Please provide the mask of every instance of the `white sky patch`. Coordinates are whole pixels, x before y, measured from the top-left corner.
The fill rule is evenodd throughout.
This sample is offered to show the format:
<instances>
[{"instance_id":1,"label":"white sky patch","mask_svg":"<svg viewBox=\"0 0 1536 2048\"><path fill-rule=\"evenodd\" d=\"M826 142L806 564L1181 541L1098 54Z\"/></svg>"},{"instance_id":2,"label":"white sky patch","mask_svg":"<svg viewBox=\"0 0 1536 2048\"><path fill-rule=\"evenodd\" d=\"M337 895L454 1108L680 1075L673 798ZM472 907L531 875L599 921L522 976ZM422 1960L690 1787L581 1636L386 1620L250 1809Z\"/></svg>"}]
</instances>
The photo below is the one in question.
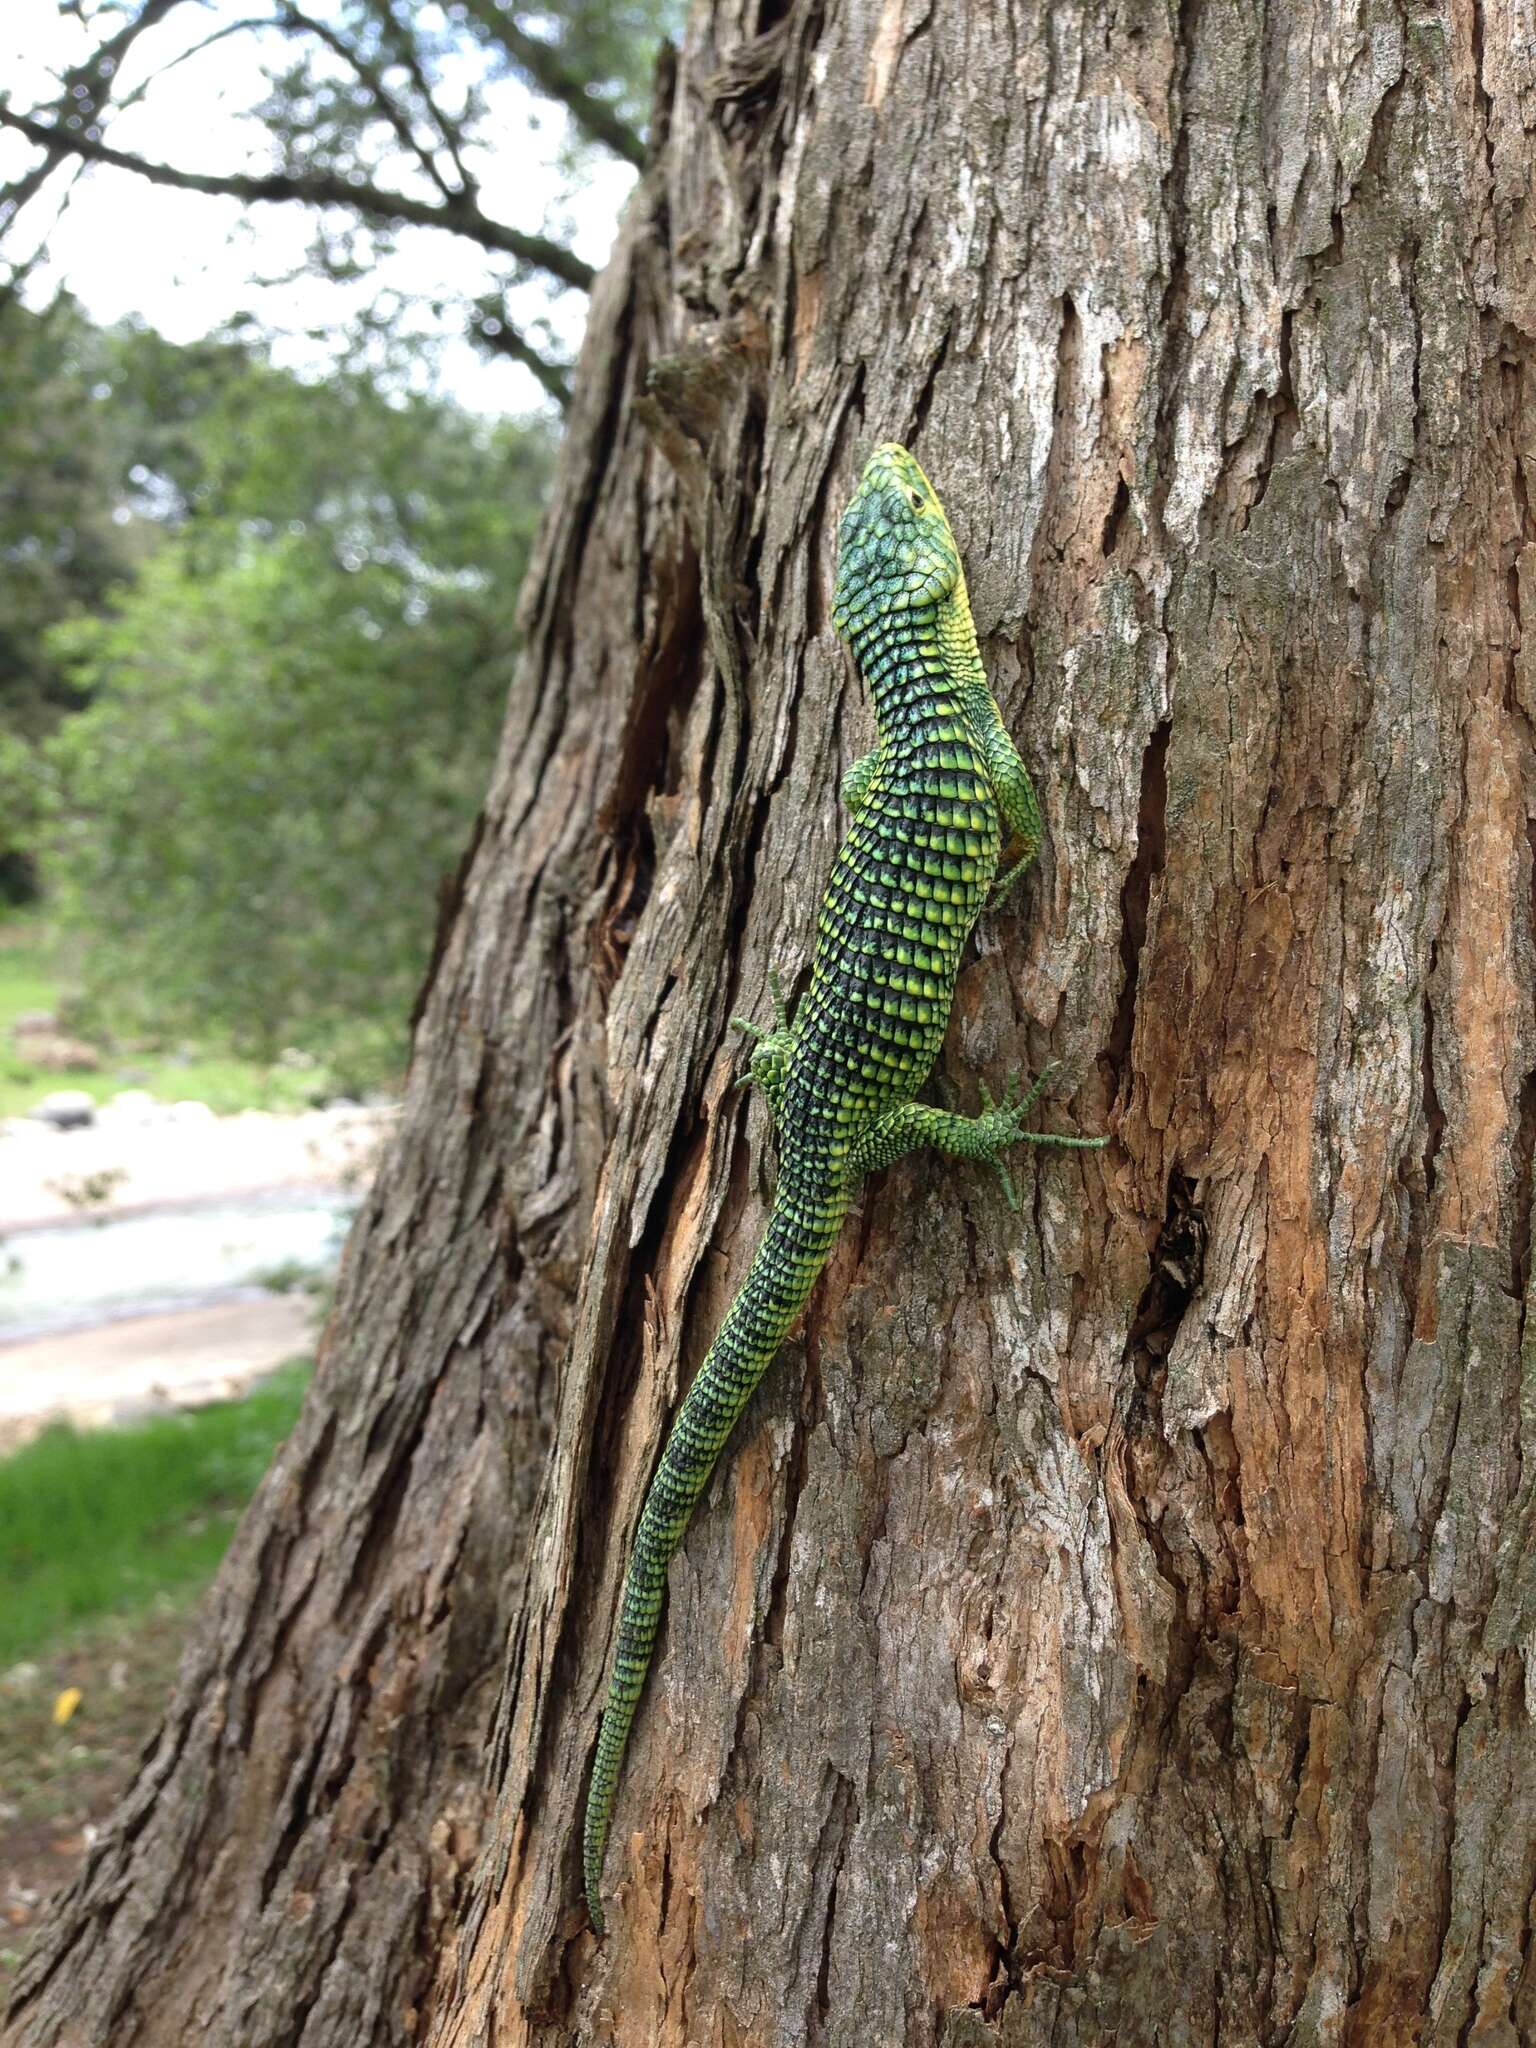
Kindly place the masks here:
<instances>
[{"instance_id":1,"label":"white sky patch","mask_svg":"<svg viewBox=\"0 0 1536 2048\"><path fill-rule=\"evenodd\" d=\"M508 273L497 258L448 233L424 228L396 229L394 251L353 283L299 274L319 220L314 209L286 202L257 205L154 186L128 172L97 165L81 175L61 213L67 168L25 209L3 252L15 262L46 245L23 296L36 307L67 286L102 323L136 313L176 342L198 337L247 312L275 334L275 360L300 371L320 371L340 350L346 325L385 292L409 304L408 329L434 341L435 385L482 413L516 413L544 402L532 373L505 359L487 361L462 337L462 302L496 287ZM187 170L260 174L274 168L270 145L249 112L268 92L260 64L294 58L297 42L267 31L232 35L156 78L140 104L109 116L103 131L110 145ZM527 232L552 234L596 267L604 262L634 171L602 154L576 189L558 162L569 128L562 110L509 80L486 87L497 145L470 156L486 214ZM96 39L58 12L57 0L4 0L0 8L0 83L19 112L56 94L58 72L81 60ZM223 25L250 15L236 0L207 0L138 41L117 84L122 94ZM509 309L525 332L547 317L560 350L575 353L586 315L586 296L535 280L508 294ZM377 182L428 198L433 194L419 168L402 155L383 165ZM0 183L35 163L38 152L20 136L0 130Z\"/></svg>"}]
</instances>

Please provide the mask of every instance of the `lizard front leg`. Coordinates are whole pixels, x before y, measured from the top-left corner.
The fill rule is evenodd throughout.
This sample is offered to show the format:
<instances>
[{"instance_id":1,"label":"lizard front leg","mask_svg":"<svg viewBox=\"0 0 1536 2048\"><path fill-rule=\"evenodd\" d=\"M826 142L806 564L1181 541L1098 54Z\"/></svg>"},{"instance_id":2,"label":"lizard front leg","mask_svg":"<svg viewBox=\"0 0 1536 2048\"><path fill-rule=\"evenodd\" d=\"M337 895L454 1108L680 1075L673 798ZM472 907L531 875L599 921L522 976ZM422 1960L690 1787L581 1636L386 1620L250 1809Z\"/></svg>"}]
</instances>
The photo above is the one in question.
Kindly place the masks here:
<instances>
[{"instance_id":1,"label":"lizard front leg","mask_svg":"<svg viewBox=\"0 0 1536 2048\"><path fill-rule=\"evenodd\" d=\"M984 1113L975 1119L918 1103L900 1104L884 1114L862 1134L849 1155L853 1172L859 1175L890 1164L911 1151L930 1144L950 1156L985 1161L997 1172L1010 1207L1018 1209L1017 1197L1001 1153L1015 1142L1079 1149L1099 1149L1109 1142L1106 1137L1084 1137L1024 1130L1022 1122L1047 1087L1053 1068L1048 1067L1022 1096L1014 1082L1002 1102L994 1105L984 1085L980 1088Z\"/></svg>"},{"instance_id":2,"label":"lizard front leg","mask_svg":"<svg viewBox=\"0 0 1536 2048\"><path fill-rule=\"evenodd\" d=\"M997 704L983 679L971 679L965 691L966 713L984 760L1008 839L1020 842L1022 854L995 880L987 908L996 911L1037 853L1043 837L1042 817L1030 777L1003 722Z\"/></svg>"}]
</instances>

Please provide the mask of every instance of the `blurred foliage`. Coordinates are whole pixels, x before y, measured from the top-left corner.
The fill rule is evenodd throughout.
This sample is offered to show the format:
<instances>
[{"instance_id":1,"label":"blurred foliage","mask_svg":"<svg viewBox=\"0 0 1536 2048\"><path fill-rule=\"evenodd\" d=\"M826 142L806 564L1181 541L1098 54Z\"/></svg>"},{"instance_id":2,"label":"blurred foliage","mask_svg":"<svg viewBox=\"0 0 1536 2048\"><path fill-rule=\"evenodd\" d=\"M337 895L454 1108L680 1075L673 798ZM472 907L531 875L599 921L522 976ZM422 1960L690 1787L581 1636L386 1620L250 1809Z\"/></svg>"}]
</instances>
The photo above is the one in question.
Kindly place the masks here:
<instances>
[{"instance_id":1,"label":"blurred foliage","mask_svg":"<svg viewBox=\"0 0 1536 2048\"><path fill-rule=\"evenodd\" d=\"M498 42L497 22L517 17L559 51L568 72L581 80L587 97L607 103L634 129L643 130L648 119L657 50L663 39L680 37L686 13L685 0L555 0L534 10L515 10L505 0L471 1L467 4L447 6L448 19L464 23L492 50ZM521 70L530 83L538 82L525 66Z\"/></svg>"},{"instance_id":2,"label":"blurred foliage","mask_svg":"<svg viewBox=\"0 0 1536 2048\"><path fill-rule=\"evenodd\" d=\"M32 871L21 850L35 840L39 820L40 768L36 745L86 699L50 631L64 619L105 610L113 592L136 574L172 523L187 516L206 469L192 430L221 392L250 368L250 350L227 336L178 348L143 326L97 327L66 293L43 312L32 312L13 296L0 296L0 747L0 901L31 895Z\"/></svg>"},{"instance_id":3,"label":"blurred foliage","mask_svg":"<svg viewBox=\"0 0 1536 2048\"><path fill-rule=\"evenodd\" d=\"M123 391L143 422L132 488L160 519L161 539L108 610L63 620L44 637L48 656L82 704L41 748L43 821L37 835L54 922L72 943L86 1026L142 1042L169 1035L216 1042L263 1061L298 1043L355 1086L398 1069L410 1003L431 936L436 882L455 861L489 776L516 641L515 602L547 481L551 436L541 424L481 422L438 398L383 394L360 375L310 385L272 367L257 348L229 340L194 352L183 379L178 351L158 336L124 330Z\"/></svg>"},{"instance_id":4,"label":"blurred foliage","mask_svg":"<svg viewBox=\"0 0 1536 2048\"><path fill-rule=\"evenodd\" d=\"M607 134L613 153L638 156L648 114L657 46L682 28L683 0L550 0L536 9L513 7L504 0L457 0L405 14L389 0L342 0L326 11L324 39L291 23L296 57L289 66L268 71L274 90L258 111L278 145L282 169L301 177L319 165L346 166L372 180L396 152L401 138L385 112L391 106L407 113L419 141L435 133L463 150L473 147L486 114L485 88L493 80L512 77L571 113L573 151ZM344 67L335 61L343 48L349 53Z\"/></svg>"},{"instance_id":5,"label":"blurred foliage","mask_svg":"<svg viewBox=\"0 0 1536 2048\"><path fill-rule=\"evenodd\" d=\"M310 267L343 278L369 274L403 235L437 228L485 255L462 290L467 331L526 366L557 404L567 397L569 323L553 315L592 280L560 215L516 220L521 188L504 176L508 110L557 125L573 182L605 155L641 162L657 43L681 26L682 0L558 0L527 10L503 0L452 0L419 9L366 0L210 17L201 0L72 0L79 55L29 109L0 94L0 123L37 153L0 192L0 568L0 902L28 900L41 877L79 989L71 1023L145 1055L173 1042L262 1062L297 1044L341 1083L365 1087L399 1069L408 1009L430 943L436 881L455 861L488 777L515 641L515 603L549 469L551 429L530 423L487 424L420 390L433 374L417 306L380 288L341 369L320 385L274 369L252 325L179 345L136 323L97 328L66 294L42 314L24 307L17 287L47 241L27 228L70 176L104 161L191 188L308 207L316 224ZM248 164L226 173L196 160L197 136L169 128L148 159L118 148L118 109L153 109L158 78L234 37L263 81Z\"/></svg>"},{"instance_id":6,"label":"blurred foliage","mask_svg":"<svg viewBox=\"0 0 1536 2048\"><path fill-rule=\"evenodd\" d=\"M60 711L80 701L45 642L46 628L77 609L100 607L110 586L129 575L142 557L142 540L128 508L137 421L128 408L112 405L116 336L92 326L67 295L39 316L12 300L0 302L0 576L0 723L8 739L34 738L52 727ZM18 756L0 752L0 818L11 818Z\"/></svg>"}]
</instances>

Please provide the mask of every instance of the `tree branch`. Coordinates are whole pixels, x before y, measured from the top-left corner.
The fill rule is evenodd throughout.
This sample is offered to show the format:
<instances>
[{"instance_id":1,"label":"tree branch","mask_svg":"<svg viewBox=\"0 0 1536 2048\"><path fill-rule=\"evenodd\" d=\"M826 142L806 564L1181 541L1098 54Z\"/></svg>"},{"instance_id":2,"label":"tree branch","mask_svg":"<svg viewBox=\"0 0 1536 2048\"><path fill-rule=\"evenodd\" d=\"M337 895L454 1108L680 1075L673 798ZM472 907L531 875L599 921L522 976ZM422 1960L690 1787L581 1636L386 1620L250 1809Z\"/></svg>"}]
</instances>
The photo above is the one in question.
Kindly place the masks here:
<instances>
[{"instance_id":1,"label":"tree branch","mask_svg":"<svg viewBox=\"0 0 1536 2048\"><path fill-rule=\"evenodd\" d=\"M482 343L494 352L507 356L530 370L545 391L564 412L570 405L571 389L566 368L543 357L507 318L503 312L482 305L476 308L476 332Z\"/></svg>"},{"instance_id":2,"label":"tree branch","mask_svg":"<svg viewBox=\"0 0 1536 2048\"><path fill-rule=\"evenodd\" d=\"M541 92L564 105L581 132L639 169L645 162L644 140L608 105L588 92L585 81L567 66L558 49L528 34L493 0L468 0L469 10L476 21Z\"/></svg>"},{"instance_id":3,"label":"tree branch","mask_svg":"<svg viewBox=\"0 0 1536 2048\"><path fill-rule=\"evenodd\" d=\"M338 33L323 22L303 12L289 0L283 0L281 11L282 23L291 33L311 33L344 62L367 88L379 110L405 149L413 156L444 199L451 203L458 196L439 170L433 151L424 147L417 141L408 116L394 101L378 72Z\"/></svg>"},{"instance_id":4,"label":"tree branch","mask_svg":"<svg viewBox=\"0 0 1536 2048\"><path fill-rule=\"evenodd\" d=\"M249 16L228 22L178 53L149 73L128 93L111 104L113 111L119 114L144 101L147 96L163 79L180 66L192 61L223 40L264 28L280 28L283 24L274 16ZM108 107L105 101L88 110L71 101L54 103L53 113L82 116L95 120L104 117Z\"/></svg>"},{"instance_id":5,"label":"tree branch","mask_svg":"<svg viewBox=\"0 0 1536 2048\"><path fill-rule=\"evenodd\" d=\"M139 14L126 20L116 33L94 48L84 60L59 76L59 97L52 103L55 113L73 112L93 119L104 104L107 85L140 35L161 23L183 0L146 0ZM45 186L68 152L63 146L50 147L45 158L17 179L0 188L0 228L9 227L32 198Z\"/></svg>"},{"instance_id":6,"label":"tree branch","mask_svg":"<svg viewBox=\"0 0 1536 2048\"><path fill-rule=\"evenodd\" d=\"M184 0L146 0L140 13L126 20L121 28L92 50L82 63L65 73L61 81L61 104L70 97L75 87L83 85L92 90L94 107L96 89L115 75L135 41L148 30L159 25Z\"/></svg>"},{"instance_id":7,"label":"tree branch","mask_svg":"<svg viewBox=\"0 0 1536 2048\"><path fill-rule=\"evenodd\" d=\"M463 189L471 195L478 191L478 183L465 164L463 138L455 124L442 109L429 84L420 60L412 29L397 20L390 0L384 0L378 19L381 30L386 32L398 60L406 66L420 98L430 115L451 158Z\"/></svg>"},{"instance_id":8,"label":"tree branch","mask_svg":"<svg viewBox=\"0 0 1536 2048\"><path fill-rule=\"evenodd\" d=\"M248 203L287 202L344 208L373 221L433 227L453 232L483 247L542 270L573 289L590 290L596 272L569 249L547 237L528 234L487 218L469 195L455 195L436 204L324 172L254 176L237 173L214 174L186 171L112 148L83 129L78 132L52 122L40 122L0 104L0 126L12 128L45 150L123 169L158 185L211 195L235 197Z\"/></svg>"},{"instance_id":9,"label":"tree branch","mask_svg":"<svg viewBox=\"0 0 1536 2048\"><path fill-rule=\"evenodd\" d=\"M0 308L14 301L28 278L47 256L50 238L66 213L86 166L76 161L55 212L52 225L29 256L14 260L0 252L0 260L9 265L8 273L0 281ZM60 168L57 162L45 158L27 178L12 186L0 188L0 230L10 223L27 202Z\"/></svg>"}]
</instances>

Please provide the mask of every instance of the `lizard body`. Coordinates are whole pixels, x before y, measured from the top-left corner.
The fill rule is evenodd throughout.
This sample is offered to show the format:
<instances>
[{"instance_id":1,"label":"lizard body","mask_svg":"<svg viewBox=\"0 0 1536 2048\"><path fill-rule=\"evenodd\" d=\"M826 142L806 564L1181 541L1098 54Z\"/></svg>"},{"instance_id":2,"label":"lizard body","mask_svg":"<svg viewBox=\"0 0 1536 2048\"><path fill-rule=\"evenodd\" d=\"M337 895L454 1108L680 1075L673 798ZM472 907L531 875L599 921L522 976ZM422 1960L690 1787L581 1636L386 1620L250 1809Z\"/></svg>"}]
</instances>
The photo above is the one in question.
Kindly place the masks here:
<instances>
[{"instance_id":1,"label":"lizard body","mask_svg":"<svg viewBox=\"0 0 1536 2048\"><path fill-rule=\"evenodd\" d=\"M670 1562L723 1444L813 1288L865 1174L923 1145L992 1164L1015 1202L1001 1151L1016 1141L1087 1148L1107 1141L1023 1130L1046 1077L1021 1097L1015 1089L973 1119L915 1102L946 1032L961 952L985 903L999 901L1037 851L1042 826L1032 787L985 681L957 548L941 505L918 464L902 447L885 443L870 458L841 523L833 624L847 637L874 704L880 745L848 770L842 791L854 815L821 904L810 983L791 1027L775 982L776 1029L741 1024L757 1041L748 1078L764 1086L778 1131L779 1171L772 1209L753 1263L678 1413L645 1503L626 1579L608 1698L589 1790L584 1833L585 1886L594 1929L604 1931L600 1892L604 1848L623 1750L652 1655ZM999 879L1000 846L1013 837L1023 850Z\"/></svg>"}]
</instances>

